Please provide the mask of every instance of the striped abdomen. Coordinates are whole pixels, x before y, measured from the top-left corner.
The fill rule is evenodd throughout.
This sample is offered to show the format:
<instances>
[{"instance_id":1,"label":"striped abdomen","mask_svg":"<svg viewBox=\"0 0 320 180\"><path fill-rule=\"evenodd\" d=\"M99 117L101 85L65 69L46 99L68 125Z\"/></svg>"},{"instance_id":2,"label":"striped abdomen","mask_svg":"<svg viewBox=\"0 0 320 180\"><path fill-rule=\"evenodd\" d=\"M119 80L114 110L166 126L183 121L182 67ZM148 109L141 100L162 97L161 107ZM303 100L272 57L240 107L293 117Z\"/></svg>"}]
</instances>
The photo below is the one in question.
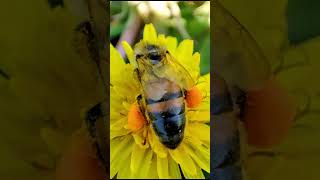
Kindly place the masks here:
<instances>
[{"instance_id":1,"label":"striped abdomen","mask_svg":"<svg viewBox=\"0 0 320 180\"><path fill-rule=\"evenodd\" d=\"M168 148L175 149L179 145L183 138L185 123L185 109L184 94L181 88L175 84L165 79L160 79L148 84L145 87L145 92L146 108L154 130L157 135L162 143Z\"/></svg>"}]
</instances>

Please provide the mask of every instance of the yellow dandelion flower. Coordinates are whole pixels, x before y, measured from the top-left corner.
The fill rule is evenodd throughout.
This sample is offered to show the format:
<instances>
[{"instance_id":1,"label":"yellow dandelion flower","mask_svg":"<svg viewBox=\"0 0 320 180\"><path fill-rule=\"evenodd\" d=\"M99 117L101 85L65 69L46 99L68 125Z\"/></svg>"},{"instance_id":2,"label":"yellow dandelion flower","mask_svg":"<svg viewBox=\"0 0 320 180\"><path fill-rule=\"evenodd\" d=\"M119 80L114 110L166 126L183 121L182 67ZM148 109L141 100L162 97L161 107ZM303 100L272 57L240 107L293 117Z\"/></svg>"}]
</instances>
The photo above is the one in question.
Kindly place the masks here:
<instances>
[{"instance_id":1,"label":"yellow dandelion flower","mask_svg":"<svg viewBox=\"0 0 320 180\"><path fill-rule=\"evenodd\" d=\"M175 149L168 148L161 143L151 124L146 122L141 122L140 114L132 112L132 108L137 101L135 100L141 91L139 82L134 76L134 69L137 65L134 56L134 52L128 43L123 42L123 46L125 50L130 63L126 64L117 50L110 43L110 79L111 83L110 88L110 178L118 177L119 179L126 178L172 179L191 178L205 179L202 171L210 172L210 128L209 124L210 120L210 74L200 76L200 53L193 53L193 40L184 40L178 45L177 39L173 37L166 37L163 35L158 35L152 24L147 24L144 29L143 38L141 42L164 45L167 49L189 73L196 81L195 87L202 95L199 102L192 100L193 104L186 109L186 121L183 140ZM135 114L136 119L128 121L129 114ZM193 94L197 94L193 87L188 93Z\"/></svg>"}]
</instances>

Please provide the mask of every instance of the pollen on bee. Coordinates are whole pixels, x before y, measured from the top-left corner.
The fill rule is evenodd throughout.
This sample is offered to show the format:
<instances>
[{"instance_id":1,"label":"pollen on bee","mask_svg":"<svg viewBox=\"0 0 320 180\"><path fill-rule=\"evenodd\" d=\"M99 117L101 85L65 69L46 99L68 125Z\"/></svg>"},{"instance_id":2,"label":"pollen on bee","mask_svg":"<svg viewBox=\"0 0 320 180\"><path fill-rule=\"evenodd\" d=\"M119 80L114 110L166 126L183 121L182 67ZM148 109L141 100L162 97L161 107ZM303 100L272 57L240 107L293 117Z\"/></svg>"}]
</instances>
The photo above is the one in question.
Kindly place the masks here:
<instances>
[{"instance_id":1,"label":"pollen on bee","mask_svg":"<svg viewBox=\"0 0 320 180\"><path fill-rule=\"evenodd\" d=\"M145 118L144 117L140 110L139 106L136 102L131 105L128 116L128 128L133 131L140 130L138 129L142 128L145 122Z\"/></svg>"},{"instance_id":2,"label":"pollen on bee","mask_svg":"<svg viewBox=\"0 0 320 180\"><path fill-rule=\"evenodd\" d=\"M202 99L202 94L200 90L195 85L194 87L186 92L186 96L185 98L187 103L187 107L190 108L194 108L196 107L201 103Z\"/></svg>"}]
</instances>

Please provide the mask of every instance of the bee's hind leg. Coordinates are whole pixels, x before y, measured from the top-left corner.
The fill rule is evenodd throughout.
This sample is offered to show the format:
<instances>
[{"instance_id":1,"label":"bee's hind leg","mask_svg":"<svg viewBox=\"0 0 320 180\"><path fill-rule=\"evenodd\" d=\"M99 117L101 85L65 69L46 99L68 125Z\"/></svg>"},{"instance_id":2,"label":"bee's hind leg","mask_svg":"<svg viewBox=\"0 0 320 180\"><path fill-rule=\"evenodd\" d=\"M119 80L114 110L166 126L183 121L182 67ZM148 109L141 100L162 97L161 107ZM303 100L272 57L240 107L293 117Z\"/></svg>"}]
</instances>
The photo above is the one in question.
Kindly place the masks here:
<instances>
[{"instance_id":1,"label":"bee's hind leg","mask_svg":"<svg viewBox=\"0 0 320 180\"><path fill-rule=\"evenodd\" d=\"M134 131L138 130L144 126L147 122L147 120L145 116L142 100L142 96L140 95L137 96L137 101L132 104L129 111L128 118L128 128Z\"/></svg>"},{"instance_id":2,"label":"bee's hind leg","mask_svg":"<svg viewBox=\"0 0 320 180\"><path fill-rule=\"evenodd\" d=\"M145 113L146 112L144 106L142 94L139 94L136 99L139 107L140 107L140 111L141 111L143 116L145 120L145 122L148 126L149 122L148 119ZM142 143L142 145L145 145L147 141L148 134L148 130L146 128L143 133L144 139Z\"/></svg>"},{"instance_id":3,"label":"bee's hind leg","mask_svg":"<svg viewBox=\"0 0 320 180\"><path fill-rule=\"evenodd\" d=\"M136 100L140 109L140 110L144 115L145 110L143 101L142 94L139 94L136 98Z\"/></svg>"},{"instance_id":4,"label":"bee's hind leg","mask_svg":"<svg viewBox=\"0 0 320 180\"><path fill-rule=\"evenodd\" d=\"M193 88L187 91L185 91L185 99L187 103L187 106L190 108L197 108L195 107L199 106L203 99L203 95L199 88L198 89L195 85Z\"/></svg>"}]
</instances>

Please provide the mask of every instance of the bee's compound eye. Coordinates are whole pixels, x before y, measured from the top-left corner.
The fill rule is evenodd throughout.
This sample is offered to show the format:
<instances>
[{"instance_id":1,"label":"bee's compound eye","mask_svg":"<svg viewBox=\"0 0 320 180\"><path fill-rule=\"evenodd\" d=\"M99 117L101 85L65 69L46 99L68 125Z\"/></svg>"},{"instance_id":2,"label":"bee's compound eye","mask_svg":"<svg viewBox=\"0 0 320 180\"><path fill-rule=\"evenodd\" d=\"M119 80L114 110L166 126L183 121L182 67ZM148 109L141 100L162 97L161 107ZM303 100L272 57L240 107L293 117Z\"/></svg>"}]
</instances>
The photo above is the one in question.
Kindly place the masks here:
<instances>
[{"instance_id":1,"label":"bee's compound eye","mask_svg":"<svg viewBox=\"0 0 320 180\"><path fill-rule=\"evenodd\" d=\"M158 61L161 61L161 56L158 54L150 54L149 57L151 61L156 61L154 62Z\"/></svg>"},{"instance_id":2,"label":"bee's compound eye","mask_svg":"<svg viewBox=\"0 0 320 180\"><path fill-rule=\"evenodd\" d=\"M155 64L159 64L159 62L160 62L162 57L161 56L157 54L157 55L152 54L148 56L151 62L151 63L155 65Z\"/></svg>"}]
</instances>

